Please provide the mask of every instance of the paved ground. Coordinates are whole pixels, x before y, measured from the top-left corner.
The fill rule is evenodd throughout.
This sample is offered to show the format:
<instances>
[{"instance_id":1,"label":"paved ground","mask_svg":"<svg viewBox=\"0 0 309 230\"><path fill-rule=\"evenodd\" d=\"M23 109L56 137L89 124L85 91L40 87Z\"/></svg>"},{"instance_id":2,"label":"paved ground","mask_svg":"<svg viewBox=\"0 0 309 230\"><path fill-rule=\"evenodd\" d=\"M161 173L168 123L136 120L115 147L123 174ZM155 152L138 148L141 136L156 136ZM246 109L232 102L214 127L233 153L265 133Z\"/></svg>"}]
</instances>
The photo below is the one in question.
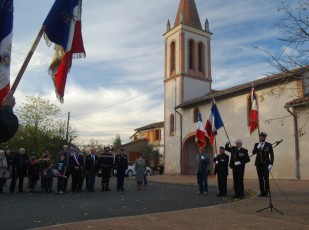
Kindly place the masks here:
<instances>
[{"instance_id":1,"label":"paved ground","mask_svg":"<svg viewBox=\"0 0 309 230\"><path fill-rule=\"evenodd\" d=\"M283 215L269 208L269 198L259 198L255 196L251 198L214 206L197 208L168 212L116 218L82 222L44 228L42 229L66 229L70 230L87 229L107 229L111 230L118 229L132 230L147 229L168 229L172 230L177 229L203 229L207 228L216 229L274 229L282 230L301 229L309 229L309 181L279 180L271 180L272 195L272 205L283 213ZM177 183L192 185L196 183L195 176L174 176L162 175L160 176L151 176L149 180L171 183ZM245 188L256 192L258 185L257 180L245 180ZM210 185L216 186L216 179L210 176L209 181ZM256 211L264 208L268 208L260 213ZM231 188L232 181L228 180ZM205 199L213 199L206 196Z\"/></svg>"},{"instance_id":2,"label":"paved ground","mask_svg":"<svg viewBox=\"0 0 309 230\"><path fill-rule=\"evenodd\" d=\"M6 215L0 214L0 229L25 229L90 220L98 220L102 219L164 212L209 206L231 202L231 198L222 199L213 195L218 191L214 185L210 187L210 194L207 198L203 196L196 194L197 188L196 186L181 184L156 182L152 182L143 191L137 191L134 178L126 178L125 183L126 192L119 192L115 191L116 185L116 177L111 177L111 192L101 192L100 189L99 177L96 184L96 193L91 193L85 192L47 195L41 192L32 194L28 193L16 193L12 194L8 193L8 185L5 189L5 193L0 195L0 204L2 209L6 210Z\"/></svg>"},{"instance_id":3,"label":"paved ground","mask_svg":"<svg viewBox=\"0 0 309 230\"><path fill-rule=\"evenodd\" d=\"M213 176L209 178L210 187L212 188L209 194L205 196L199 196L195 194L196 188L196 181L195 176L179 176L159 175L149 177L149 180L160 182L157 185L161 185L161 182L168 184L161 186L166 187L173 185L184 184L185 188L189 189L187 197L182 197L181 203L191 197L198 199L203 205L198 207L185 209L176 211L167 211L155 213L145 212L140 215L135 212L134 216L118 215L122 217L117 217L93 220L93 216L86 216L86 221L44 227L39 229L66 229L70 230L87 229L186 229L204 229L208 227L215 229L281 229L309 229L309 181L279 180L271 180L272 196L272 205L284 214L283 215L275 210L270 208L270 202L269 198L257 198L254 191L257 191L258 184L257 180L245 180L245 186L247 190L251 190L250 194L254 196L250 198L233 202L222 201L221 204L213 206L206 206L210 201L216 199L216 180ZM141 193L147 194L157 186L156 183L151 183L152 185ZM170 203L164 199L164 206L171 206L176 202L177 206L177 199ZM158 202L158 198L153 197L150 202L155 206ZM66 216L67 222L70 222L70 211ZM102 205L97 204L97 212ZM229 186L231 188L232 181L228 180ZM260 212L256 211L267 208ZM2 218L3 212L0 214ZM129 191L124 192L129 194ZM4 219L1 219L2 224Z\"/></svg>"}]
</instances>

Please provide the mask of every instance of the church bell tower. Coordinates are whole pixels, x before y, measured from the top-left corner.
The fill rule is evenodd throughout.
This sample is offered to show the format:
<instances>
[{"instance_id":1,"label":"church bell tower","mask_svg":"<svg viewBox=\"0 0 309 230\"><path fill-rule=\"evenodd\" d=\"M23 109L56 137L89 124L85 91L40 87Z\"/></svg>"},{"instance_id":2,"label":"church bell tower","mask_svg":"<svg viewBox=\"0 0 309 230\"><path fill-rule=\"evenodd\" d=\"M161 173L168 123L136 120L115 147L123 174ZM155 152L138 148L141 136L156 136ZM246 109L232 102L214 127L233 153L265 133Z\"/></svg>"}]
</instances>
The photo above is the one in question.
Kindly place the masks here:
<instances>
[{"instance_id":1,"label":"church bell tower","mask_svg":"<svg viewBox=\"0 0 309 230\"><path fill-rule=\"evenodd\" d=\"M209 94L211 90L211 65L210 38L212 34L209 30L209 24L206 18L203 29L196 6L195 0L180 0L175 22L172 28L169 20L166 25L166 32L164 33L165 47L164 76L164 110L165 132L165 152L168 158L169 152L181 152L178 146L180 129L181 125L179 119L176 120L177 114L175 107L189 101L200 97ZM165 159L168 161L173 159Z\"/></svg>"}]
</instances>

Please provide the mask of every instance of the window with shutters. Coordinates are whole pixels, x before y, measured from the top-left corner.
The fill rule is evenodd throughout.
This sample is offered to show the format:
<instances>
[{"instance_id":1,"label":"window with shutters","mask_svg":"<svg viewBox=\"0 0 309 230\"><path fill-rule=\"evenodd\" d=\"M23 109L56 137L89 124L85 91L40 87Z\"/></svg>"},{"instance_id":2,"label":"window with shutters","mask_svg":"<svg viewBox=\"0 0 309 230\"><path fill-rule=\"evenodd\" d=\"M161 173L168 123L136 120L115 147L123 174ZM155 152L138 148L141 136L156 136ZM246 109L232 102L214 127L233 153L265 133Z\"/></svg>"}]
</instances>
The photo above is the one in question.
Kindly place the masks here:
<instances>
[{"instance_id":1,"label":"window with shutters","mask_svg":"<svg viewBox=\"0 0 309 230\"><path fill-rule=\"evenodd\" d=\"M170 51L171 49L170 64L170 75L172 75L175 70L176 66L176 57L175 46L175 42L172 42L171 44Z\"/></svg>"},{"instance_id":2,"label":"window with shutters","mask_svg":"<svg viewBox=\"0 0 309 230\"><path fill-rule=\"evenodd\" d=\"M174 127L174 114L171 114L170 117L170 136L174 136L175 132Z\"/></svg>"},{"instance_id":3,"label":"window with shutters","mask_svg":"<svg viewBox=\"0 0 309 230\"><path fill-rule=\"evenodd\" d=\"M199 43L198 46L198 70L199 72L203 72L203 47L204 49L203 43Z\"/></svg>"},{"instance_id":4,"label":"window with shutters","mask_svg":"<svg viewBox=\"0 0 309 230\"><path fill-rule=\"evenodd\" d=\"M192 70L194 69L194 41L192 40L190 40L188 46L188 68Z\"/></svg>"}]
</instances>

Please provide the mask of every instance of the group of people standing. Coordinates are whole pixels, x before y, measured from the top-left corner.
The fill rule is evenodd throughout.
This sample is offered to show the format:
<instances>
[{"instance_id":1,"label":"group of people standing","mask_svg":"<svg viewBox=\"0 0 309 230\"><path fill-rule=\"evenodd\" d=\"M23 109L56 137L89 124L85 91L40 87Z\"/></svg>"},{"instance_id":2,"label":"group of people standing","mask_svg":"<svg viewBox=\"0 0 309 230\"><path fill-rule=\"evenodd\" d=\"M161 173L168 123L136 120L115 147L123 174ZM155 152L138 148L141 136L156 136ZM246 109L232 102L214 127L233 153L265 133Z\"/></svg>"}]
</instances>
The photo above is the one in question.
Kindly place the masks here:
<instances>
[{"instance_id":1,"label":"group of people standing","mask_svg":"<svg viewBox=\"0 0 309 230\"><path fill-rule=\"evenodd\" d=\"M10 193L16 192L15 191L16 184L18 180L18 193L24 193L24 178L28 175L28 188L29 192L35 192L35 187L40 179L41 190L47 194L53 194L53 181L56 176L57 180L57 193L62 194L67 192L68 181L71 176L71 186L69 190L71 192L81 192L85 178L86 184L86 190L89 192L94 192L96 179L97 176L101 177L101 191L112 191L109 187L110 178L113 169L117 169L117 191L124 191L124 180L125 172L128 167L128 161L127 157L124 153L124 149L121 149L119 154L114 159L109 147L105 147L103 154L97 155L95 147L91 149L89 154L85 157L83 153L75 146L70 147L67 145L63 145L63 150L58 153L54 159L47 149L45 150L41 157L37 158L35 154L27 155L25 148L20 148L18 153L13 154L8 150L5 152L0 149L0 193L3 192L3 187L6 182L6 178L4 178L4 171L9 171L11 174Z\"/></svg>"},{"instance_id":2,"label":"group of people standing","mask_svg":"<svg viewBox=\"0 0 309 230\"><path fill-rule=\"evenodd\" d=\"M219 150L219 154L215 154L213 161L215 164L215 174L217 174L217 178L219 193L217 196L227 196L227 188L228 166L232 169L233 176L234 198L244 199L244 180L245 166L250 160L248 150L242 147L242 141L239 139L235 141L235 146L232 146L229 140L226 142L225 147L220 146ZM267 142L266 141L267 134L264 131L259 134L259 142L255 144L251 154L256 155L255 164L259 182L260 192L259 197L267 197L269 194L269 172L272 168L274 161L274 154L272 144ZM208 185L207 181L208 173L208 166L210 162L209 154L204 152L203 148L200 148L196 158L196 170L197 180L199 187L198 194L207 194L208 190ZM231 158L226 154L225 150L231 153Z\"/></svg>"}]
</instances>

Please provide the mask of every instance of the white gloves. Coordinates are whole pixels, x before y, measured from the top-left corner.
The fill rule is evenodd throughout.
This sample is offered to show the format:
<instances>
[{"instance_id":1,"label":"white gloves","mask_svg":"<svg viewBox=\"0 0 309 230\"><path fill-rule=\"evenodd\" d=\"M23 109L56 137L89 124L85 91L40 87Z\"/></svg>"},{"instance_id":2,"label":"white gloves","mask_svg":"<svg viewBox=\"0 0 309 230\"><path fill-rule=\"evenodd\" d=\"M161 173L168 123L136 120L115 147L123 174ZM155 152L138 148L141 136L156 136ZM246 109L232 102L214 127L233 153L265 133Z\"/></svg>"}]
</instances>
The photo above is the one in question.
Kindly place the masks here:
<instances>
[{"instance_id":1,"label":"white gloves","mask_svg":"<svg viewBox=\"0 0 309 230\"><path fill-rule=\"evenodd\" d=\"M216 161L215 164L218 164L218 161Z\"/></svg>"},{"instance_id":2,"label":"white gloves","mask_svg":"<svg viewBox=\"0 0 309 230\"><path fill-rule=\"evenodd\" d=\"M226 143L229 144L230 142L231 144L230 139L227 139Z\"/></svg>"},{"instance_id":3,"label":"white gloves","mask_svg":"<svg viewBox=\"0 0 309 230\"><path fill-rule=\"evenodd\" d=\"M269 171L271 171L272 167L271 163L270 165L269 163L268 170Z\"/></svg>"},{"instance_id":4,"label":"white gloves","mask_svg":"<svg viewBox=\"0 0 309 230\"><path fill-rule=\"evenodd\" d=\"M233 164L236 166L241 165L241 162L239 161L237 161Z\"/></svg>"}]
</instances>

